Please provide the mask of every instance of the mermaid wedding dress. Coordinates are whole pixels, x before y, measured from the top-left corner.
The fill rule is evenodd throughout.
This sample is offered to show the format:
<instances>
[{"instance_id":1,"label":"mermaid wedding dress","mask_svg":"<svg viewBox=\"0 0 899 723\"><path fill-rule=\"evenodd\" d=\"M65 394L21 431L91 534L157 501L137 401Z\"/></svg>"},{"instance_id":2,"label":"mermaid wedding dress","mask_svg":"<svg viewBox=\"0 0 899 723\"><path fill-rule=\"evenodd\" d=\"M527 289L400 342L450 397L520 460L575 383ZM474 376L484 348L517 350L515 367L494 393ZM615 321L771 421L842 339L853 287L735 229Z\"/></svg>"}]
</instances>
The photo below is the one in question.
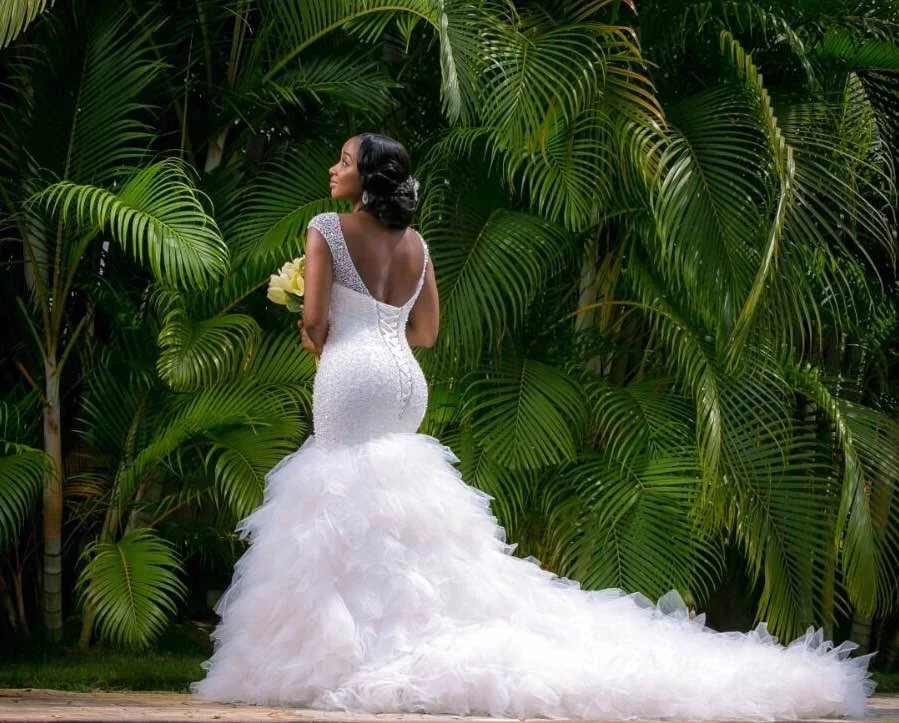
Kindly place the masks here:
<instances>
[{"instance_id":1,"label":"mermaid wedding dress","mask_svg":"<svg viewBox=\"0 0 899 723\"><path fill-rule=\"evenodd\" d=\"M313 434L268 473L263 503L237 526L250 545L235 566L232 582L214 607L221 619L213 633L214 653L202 664L206 677L189 685L194 700L254 703L357 712L405 712L512 717L620 719L632 718L763 719L861 715L874 686L866 669L871 656L847 657L857 645L847 641L836 647L813 628L786 647L768 634L764 622L751 632L717 632L704 625L704 614L692 618L675 590L654 604L647 597L614 589L591 591L541 568L537 558L517 558L490 508L491 496L463 482L454 453L434 437L417 433L428 402L426 380L405 338L405 323L424 282L428 250L414 295L400 307L376 300L365 287L349 255L336 213L324 213L309 222L321 231L331 250L334 267L328 334L313 387Z\"/></svg>"}]
</instances>

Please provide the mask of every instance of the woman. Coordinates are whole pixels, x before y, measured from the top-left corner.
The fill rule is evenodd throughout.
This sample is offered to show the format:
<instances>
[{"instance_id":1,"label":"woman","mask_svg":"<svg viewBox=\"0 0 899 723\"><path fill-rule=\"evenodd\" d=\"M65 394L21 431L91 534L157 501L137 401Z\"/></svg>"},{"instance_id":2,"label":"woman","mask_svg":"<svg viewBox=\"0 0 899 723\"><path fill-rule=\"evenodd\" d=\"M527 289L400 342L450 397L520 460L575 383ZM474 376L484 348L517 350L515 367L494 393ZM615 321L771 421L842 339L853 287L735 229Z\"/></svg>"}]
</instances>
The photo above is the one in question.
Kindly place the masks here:
<instances>
[{"instance_id":1,"label":"woman","mask_svg":"<svg viewBox=\"0 0 899 723\"><path fill-rule=\"evenodd\" d=\"M526 717L615 719L641 717L769 719L863 714L866 697L874 690L866 669L871 656L847 658L855 643L834 645L812 630L785 648L767 634L764 623L748 633L718 633L704 625L704 616L691 618L675 590L654 605L645 596L616 589L584 591L577 582L542 569L535 557L517 558L490 509L490 496L463 482L453 452L434 437L417 433L427 402L426 381L409 346L435 343L440 302L425 240L408 227L419 198L406 150L394 140L368 133L348 139L331 174L331 197L354 202L351 214L318 214L309 224L302 345L321 357L313 389L313 434L268 474L263 504L237 526L252 542L236 565L232 583L214 607L222 618L213 634L215 653L202 665L208 676L190 687L196 699L274 704L365 712L415 712Z\"/></svg>"}]
</instances>

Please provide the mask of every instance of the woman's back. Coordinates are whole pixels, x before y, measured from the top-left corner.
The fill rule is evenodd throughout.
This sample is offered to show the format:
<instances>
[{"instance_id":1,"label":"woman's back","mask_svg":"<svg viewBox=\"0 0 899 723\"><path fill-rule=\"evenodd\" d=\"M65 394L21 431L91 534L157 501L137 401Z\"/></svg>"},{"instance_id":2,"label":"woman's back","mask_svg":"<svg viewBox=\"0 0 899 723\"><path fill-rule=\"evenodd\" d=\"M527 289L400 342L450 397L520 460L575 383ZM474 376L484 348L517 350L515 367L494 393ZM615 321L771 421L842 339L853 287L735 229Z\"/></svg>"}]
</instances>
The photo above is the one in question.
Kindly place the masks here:
<instances>
[{"instance_id":1,"label":"woman's back","mask_svg":"<svg viewBox=\"0 0 899 723\"><path fill-rule=\"evenodd\" d=\"M376 299L394 306L401 306L408 302L416 292L420 273L425 264L425 245L419 234L409 226L404 229L390 229L377 222L370 214L362 212L337 215L338 226L351 261L366 292Z\"/></svg>"}]
</instances>

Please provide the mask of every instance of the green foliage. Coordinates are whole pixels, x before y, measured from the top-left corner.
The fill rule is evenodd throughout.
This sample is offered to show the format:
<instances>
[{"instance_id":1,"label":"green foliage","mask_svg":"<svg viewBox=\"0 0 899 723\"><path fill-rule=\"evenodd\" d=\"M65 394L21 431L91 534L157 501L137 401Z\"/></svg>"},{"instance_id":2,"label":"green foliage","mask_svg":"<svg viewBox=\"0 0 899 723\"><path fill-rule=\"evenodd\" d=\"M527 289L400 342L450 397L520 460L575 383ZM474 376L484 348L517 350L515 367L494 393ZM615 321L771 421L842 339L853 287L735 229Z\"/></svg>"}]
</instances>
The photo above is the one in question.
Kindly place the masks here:
<instances>
[{"instance_id":1,"label":"green foliage","mask_svg":"<svg viewBox=\"0 0 899 723\"><path fill-rule=\"evenodd\" d=\"M48 0L9 0L0 11L0 48L6 47L42 12L48 7ZM53 0L49 0L49 6L53 6Z\"/></svg>"},{"instance_id":2,"label":"green foliage","mask_svg":"<svg viewBox=\"0 0 899 723\"><path fill-rule=\"evenodd\" d=\"M519 549L589 588L615 586L656 597L675 587L700 608L722 582L726 549L737 548L760 595L757 612L782 639L798 635L810 624L837 626L855 616L895 616L899 581L899 520L894 493L898 475L895 144L899 138L895 3L648 0L637 7L603 0L501 3L490 0L339 0L154 3L130 2L73 3L69 14L22 2L0 16L5 80L0 147L4 293L20 312L5 368L40 388L48 368L64 366L65 429L67 513L86 552L78 578L88 629L113 644L148 646L182 607L186 565L209 565L209 549L237 550L233 525L260 504L267 471L309 433L314 360L301 349L292 317L266 303L263 286L284 260L303 254L308 219L331 208L326 176L343 139L364 129L384 130L407 143L424 184L417 225L429 243L440 293L441 327L435 347L415 351L432 385L424 430L454 447L465 479L493 496L493 509ZM13 543L29 519L48 458L18 432L12 406L4 405L0 469L0 542Z\"/></svg>"},{"instance_id":3,"label":"green foliage","mask_svg":"<svg viewBox=\"0 0 899 723\"><path fill-rule=\"evenodd\" d=\"M227 250L214 220L205 210L181 163L174 159L166 159L142 169L124 183L119 194L97 187L80 185L65 181L50 185L34 199L45 203L54 212L58 211L64 224L73 216L79 226L92 226L104 231L140 262L146 260L157 279L183 286L203 286L226 270Z\"/></svg>"},{"instance_id":4,"label":"green foliage","mask_svg":"<svg viewBox=\"0 0 899 723\"><path fill-rule=\"evenodd\" d=\"M50 460L43 451L21 443L22 431L21 413L19 406L0 400L0 549L4 549L15 537L32 509L41 489L43 481L51 464Z\"/></svg>"},{"instance_id":5,"label":"green foliage","mask_svg":"<svg viewBox=\"0 0 899 723\"><path fill-rule=\"evenodd\" d=\"M543 504L552 523L547 547L561 568L591 589L611 587L641 591L655 600L674 586L706 596L720 577L723 563L721 544L692 523L691 513L696 497L698 470L694 452L682 451L652 457L640 456L631 464L616 463L605 454L592 452L577 461L553 486L546 489Z\"/></svg>"},{"instance_id":6,"label":"green foliage","mask_svg":"<svg viewBox=\"0 0 899 723\"><path fill-rule=\"evenodd\" d=\"M484 344L507 330L519 328L538 291L552 274L559 272L566 250L567 240L560 229L539 216L497 208L480 215L476 207L470 206L466 217L460 217L457 225L430 231L435 269L440 268L441 307L446 309L438 343L438 352L458 360L455 368L465 368L481 357Z\"/></svg>"},{"instance_id":7,"label":"green foliage","mask_svg":"<svg viewBox=\"0 0 899 723\"><path fill-rule=\"evenodd\" d=\"M534 469L571 459L575 456L584 416L583 398L577 386L556 368L537 361L507 359L497 366L470 373L465 379L473 378L465 389L462 414L472 427L476 438L498 465L516 469Z\"/></svg>"},{"instance_id":8,"label":"green foliage","mask_svg":"<svg viewBox=\"0 0 899 723\"><path fill-rule=\"evenodd\" d=\"M88 545L82 554L86 561L83 575L79 577L79 594L84 596L85 605L95 605L98 611L98 622L103 638L116 643L147 645L164 629L170 616L176 612L178 598L188 590L176 574L184 572L170 544L151 530L136 529L114 542L95 540Z\"/></svg>"}]
</instances>

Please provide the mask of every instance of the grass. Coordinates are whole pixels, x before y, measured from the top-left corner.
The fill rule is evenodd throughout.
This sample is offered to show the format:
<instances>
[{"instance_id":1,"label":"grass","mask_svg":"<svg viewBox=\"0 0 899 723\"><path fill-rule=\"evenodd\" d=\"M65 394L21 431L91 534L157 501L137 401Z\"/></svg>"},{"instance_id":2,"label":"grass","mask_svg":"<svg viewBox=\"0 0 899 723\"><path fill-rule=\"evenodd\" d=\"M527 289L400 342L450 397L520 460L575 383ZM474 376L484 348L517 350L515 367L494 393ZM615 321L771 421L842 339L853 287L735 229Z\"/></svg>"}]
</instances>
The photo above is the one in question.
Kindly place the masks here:
<instances>
[{"instance_id":1,"label":"grass","mask_svg":"<svg viewBox=\"0 0 899 723\"><path fill-rule=\"evenodd\" d=\"M101 651L99 655L71 655L64 658L42 662L25 662L5 663L0 670L0 688L44 688L88 692L94 690L142 690L188 692L188 682L202 679L205 673L200 667L201 657L186 657L175 654L152 652L139 654L117 651Z\"/></svg>"},{"instance_id":2,"label":"grass","mask_svg":"<svg viewBox=\"0 0 899 723\"><path fill-rule=\"evenodd\" d=\"M188 692L188 683L202 678L205 673L199 666L204 657L155 652L136 654L119 651L92 651L87 654L72 655L68 658L44 662L4 664L0 670L0 688L42 688L88 692L95 690L111 691L115 690ZM899 674L873 674L878 683L876 694L899 693Z\"/></svg>"},{"instance_id":3,"label":"grass","mask_svg":"<svg viewBox=\"0 0 899 723\"><path fill-rule=\"evenodd\" d=\"M112 648L95 642L89 650L81 651L74 634L65 635L61 646L36 638L15 641L13 651L0 654L0 688L42 688L88 692L95 690L126 690L188 692L188 683L204 678L205 672L199 665L212 653L206 633L191 624L173 624L151 650L133 650Z\"/></svg>"},{"instance_id":4,"label":"grass","mask_svg":"<svg viewBox=\"0 0 899 723\"><path fill-rule=\"evenodd\" d=\"M76 644L65 643L62 647L32 641L29 650L20 645L18 652L0 657L0 688L42 688L88 692L95 690L111 691L116 690L188 692L188 684L203 677L206 673L199 665L212 654L207 633L190 624L172 625L154 649L147 651L120 650L96 644L88 651L81 651ZM899 693L899 673L876 673L872 674L877 683L876 694Z\"/></svg>"},{"instance_id":5,"label":"grass","mask_svg":"<svg viewBox=\"0 0 899 723\"><path fill-rule=\"evenodd\" d=\"M899 693L899 672L895 673L884 673L874 672L872 677L878 684L874 694Z\"/></svg>"}]
</instances>

